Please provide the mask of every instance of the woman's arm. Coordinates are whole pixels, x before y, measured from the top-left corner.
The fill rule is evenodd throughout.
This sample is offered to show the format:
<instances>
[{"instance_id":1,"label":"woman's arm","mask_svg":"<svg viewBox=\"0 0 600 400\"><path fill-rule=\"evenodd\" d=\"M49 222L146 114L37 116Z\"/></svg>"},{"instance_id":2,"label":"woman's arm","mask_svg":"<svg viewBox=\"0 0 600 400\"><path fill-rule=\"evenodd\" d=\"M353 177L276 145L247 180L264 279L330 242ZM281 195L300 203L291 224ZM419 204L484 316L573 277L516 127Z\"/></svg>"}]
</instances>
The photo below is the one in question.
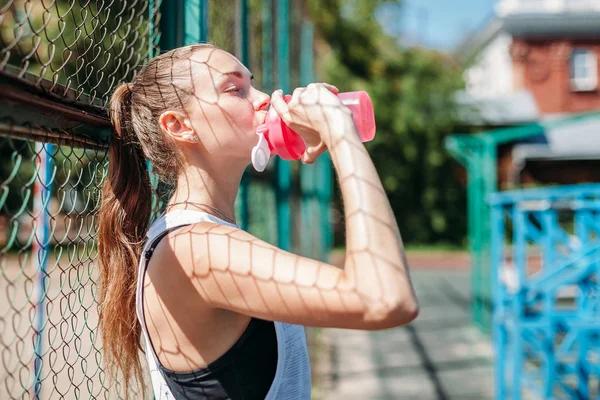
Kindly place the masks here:
<instances>
[{"instance_id":1,"label":"woman's arm","mask_svg":"<svg viewBox=\"0 0 600 400\"><path fill-rule=\"evenodd\" d=\"M294 100L287 106L277 93L273 97L273 105L287 124L302 135L313 154L309 162L320 153L318 140L329 149L340 182L346 219L347 247L344 269L284 251L236 228L208 223L200 223L171 235L164 245L172 248L172 256L185 272L202 298L209 306L227 309L260 318L304 325L362 329L381 329L402 325L414 320L419 310L408 272L401 239L392 210L374 165L358 136L349 112L324 85L311 85L304 91L294 92ZM314 127L319 129L317 141Z\"/></svg>"}]
</instances>

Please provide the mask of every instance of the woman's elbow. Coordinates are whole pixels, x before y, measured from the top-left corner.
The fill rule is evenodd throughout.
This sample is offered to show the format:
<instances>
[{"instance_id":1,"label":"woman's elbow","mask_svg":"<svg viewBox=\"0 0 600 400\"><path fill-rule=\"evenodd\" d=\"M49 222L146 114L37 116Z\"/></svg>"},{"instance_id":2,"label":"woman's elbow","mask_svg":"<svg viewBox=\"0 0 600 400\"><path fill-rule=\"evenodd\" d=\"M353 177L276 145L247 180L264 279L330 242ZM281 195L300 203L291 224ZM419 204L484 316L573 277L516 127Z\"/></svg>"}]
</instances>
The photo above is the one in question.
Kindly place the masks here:
<instances>
[{"instance_id":1,"label":"woman's elbow","mask_svg":"<svg viewBox=\"0 0 600 400\"><path fill-rule=\"evenodd\" d=\"M368 330L375 330L388 329L401 326L408 324L416 319L419 313L419 306L417 300L412 295L410 298L386 303L380 302L369 307L365 317L365 319L369 326Z\"/></svg>"},{"instance_id":2,"label":"woman's elbow","mask_svg":"<svg viewBox=\"0 0 600 400\"><path fill-rule=\"evenodd\" d=\"M400 303L394 311L393 316L391 316L391 322L397 325L394 326L400 326L408 324L414 321L418 317L419 313L419 307L417 299L412 296L410 299Z\"/></svg>"}]
</instances>

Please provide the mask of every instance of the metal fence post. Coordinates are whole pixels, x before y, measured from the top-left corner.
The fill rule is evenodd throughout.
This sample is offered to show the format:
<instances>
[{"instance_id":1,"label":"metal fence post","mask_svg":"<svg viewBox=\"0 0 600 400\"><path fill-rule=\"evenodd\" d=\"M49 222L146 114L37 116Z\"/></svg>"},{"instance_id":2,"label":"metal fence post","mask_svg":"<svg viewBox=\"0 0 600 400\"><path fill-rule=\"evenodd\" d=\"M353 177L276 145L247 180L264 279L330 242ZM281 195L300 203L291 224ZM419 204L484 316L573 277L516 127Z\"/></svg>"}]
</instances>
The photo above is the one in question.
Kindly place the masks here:
<instances>
[{"instance_id":1,"label":"metal fence post","mask_svg":"<svg viewBox=\"0 0 600 400\"><path fill-rule=\"evenodd\" d=\"M238 13L237 14L239 19L238 23L239 31L235 33L238 37L237 43L239 47L238 50L241 61L246 67L250 68L249 35L250 33L248 27L248 0L237 0ZM248 168L243 175L238 195L241 203L240 212L241 229L248 231L249 226L249 187L251 178Z\"/></svg>"},{"instance_id":2,"label":"metal fence post","mask_svg":"<svg viewBox=\"0 0 600 400\"><path fill-rule=\"evenodd\" d=\"M317 183L321 221L321 250L324 261L329 261L329 256L333 245L334 239L332 225L332 214L331 201L332 195L333 173L330 153L324 153L317 161Z\"/></svg>"},{"instance_id":3,"label":"metal fence post","mask_svg":"<svg viewBox=\"0 0 600 400\"><path fill-rule=\"evenodd\" d=\"M148 5L149 32L148 33L148 59L152 58L156 55L155 53L157 42L160 38L160 34L157 31L156 26L152 23L155 21L157 13L157 6L155 0L149 0Z\"/></svg>"},{"instance_id":4,"label":"metal fence post","mask_svg":"<svg viewBox=\"0 0 600 400\"><path fill-rule=\"evenodd\" d=\"M274 87L273 80L273 31L272 8L272 0L262 0L261 18L262 22L261 23L262 27L261 31L262 37L262 84L265 91L272 91Z\"/></svg>"},{"instance_id":5,"label":"metal fence post","mask_svg":"<svg viewBox=\"0 0 600 400\"><path fill-rule=\"evenodd\" d=\"M184 4L187 0L163 0L160 7L161 11L160 29L161 33L160 42L160 46L161 50L170 50L182 46L184 42L184 21L183 17Z\"/></svg>"},{"instance_id":6,"label":"metal fence post","mask_svg":"<svg viewBox=\"0 0 600 400\"><path fill-rule=\"evenodd\" d=\"M497 161L496 148L497 142L492 138L487 138L482 135L458 135L446 139L446 147L456 159L464 165L468 172L467 176L468 235L469 251L471 258L471 294L470 309L473 321L482 331L489 332L491 319L490 259L490 219L489 208L486 202L487 195L495 191L497 187Z\"/></svg>"},{"instance_id":7,"label":"metal fence post","mask_svg":"<svg viewBox=\"0 0 600 400\"><path fill-rule=\"evenodd\" d=\"M524 363L524 341L521 332L522 324L523 296L521 288L514 295L514 299L512 303L511 308L513 319L511 327L511 331L512 346L511 348L512 362L511 391L513 400L520 400L522 393L521 385ZM521 266L526 264L526 248L527 244L526 235L526 216L525 211L521 210L516 206L512 211L514 227L513 228L514 235L513 240L513 261L515 265ZM525 272L519 268L517 270L517 281L520 287L525 280Z\"/></svg>"},{"instance_id":8,"label":"metal fence post","mask_svg":"<svg viewBox=\"0 0 600 400\"><path fill-rule=\"evenodd\" d=\"M481 248L481 263L479 267L480 281L478 305L480 316L479 323L484 332L490 332L492 320L491 258L490 231L491 227L490 214L490 209L486 200L490 194L496 191L498 186L497 181L497 150L496 143L491 139L487 137L483 137L482 170L482 176L483 180L481 183L479 218L480 222L479 226L480 230L478 234Z\"/></svg>"},{"instance_id":9,"label":"metal fence post","mask_svg":"<svg viewBox=\"0 0 600 400\"><path fill-rule=\"evenodd\" d=\"M302 236L303 252L307 255L315 255L322 260L327 260L332 244L332 234L330 213L331 185L331 176L332 172L329 153L323 153L313 165L301 165L301 183L302 191L301 206ZM301 28L300 81L301 85L305 86L314 80L313 64L314 66L313 53L314 29L312 23L304 21ZM318 219L319 223L315 224L314 219ZM313 230L309 230L309 226L313 226Z\"/></svg>"},{"instance_id":10,"label":"metal fence post","mask_svg":"<svg viewBox=\"0 0 600 400\"><path fill-rule=\"evenodd\" d=\"M321 249L314 249L315 240L319 240L318 235L314 235L309 226L316 226L310 222L315 217L313 205L316 199L316 186L315 165L301 165L300 172L300 184L301 188L300 209L300 245L301 252L305 256L314 256L315 250ZM312 30L308 23L303 21L301 31L300 73L300 86L307 86L313 79L312 47L313 43Z\"/></svg>"},{"instance_id":11,"label":"metal fence post","mask_svg":"<svg viewBox=\"0 0 600 400\"><path fill-rule=\"evenodd\" d=\"M276 179L275 183L276 187L277 215L278 239L278 246L285 250L291 250L291 219L290 206L291 172L291 166L290 162L285 161L280 158L276 158ZM276 38L277 60L277 78L278 85L285 93L289 93L290 89L289 64L289 4L288 0L278 0L276 11Z\"/></svg>"},{"instance_id":12,"label":"metal fence post","mask_svg":"<svg viewBox=\"0 0 600 400\"><path fill-rule=\"evenodd\" d=\"M184 0L184 40L183 44L187 45L206 42L208 41L209 23L209 19L208 0Z\"/></svg>"},{"instance_id":13,"label":"metal fence post","mask_svg":"<svg viewBox=\"0 0 600 400\"><path fill-rule=\"evenodd\" d=\"M495 366L494 376L495 378L495 391L496 399L504 399L504 392L505 372L504 367L506 356L506 331L503 322L505 315L504 304L502 296L502 289L500 283L500 272L503 264L505 248L504 245L505 225L504 220L504 211L501 205L496 205L491 206L491 219L492 223L491 232L491 264L493 291L493 303L494 301L492 332L492 341L495 354L494 362Z\"/></svg>"},{"instance_id":14,"label":"metal fence post","mask_svg":"<svg viewBox=\"0 0 600 400\"><path fill-rule=\"evenodd\" d=\"M209 38L210 19L209 16L209 0L199 0L200 4L199 3L200 15L200 35L199 42L208 42Z\"/></svg>"},{"instance_id":15,"label":"metal fence post","mask_svg":"<svg viewBox=\"0 0 600 400\"><path fill-rule=\"evenodd\" d=\"M249 11L248 0L237 0L236 6L237 8L238 24L239 30L235 33L238 35L238 39L236 42L238 46L238 54L242 63L248 67L250 59L249 38L250 33L249 28Z\"/></svg>"},{"instance_id":16,"label":"metal fence post","mask_svg":"<svg viewBox=\"0 0 600 400\"><path fill-rule=\"evenodd\" d=\"M42 390L43 348L43 334L46 323L45 302L47 287L47 264L49 253L50 229L50 220L49 207L52 197L53 175L54 163L51 155L55 148L55 144L36 142L36 161L39 179L34 183L34 209L33 214L35 219L36 237L32 244L32 263L37 263L38 298L35 304L36 310L36 324L34 330L34 377L33 390L35 399L40 399Z\"/></svg>"}]
</instances>

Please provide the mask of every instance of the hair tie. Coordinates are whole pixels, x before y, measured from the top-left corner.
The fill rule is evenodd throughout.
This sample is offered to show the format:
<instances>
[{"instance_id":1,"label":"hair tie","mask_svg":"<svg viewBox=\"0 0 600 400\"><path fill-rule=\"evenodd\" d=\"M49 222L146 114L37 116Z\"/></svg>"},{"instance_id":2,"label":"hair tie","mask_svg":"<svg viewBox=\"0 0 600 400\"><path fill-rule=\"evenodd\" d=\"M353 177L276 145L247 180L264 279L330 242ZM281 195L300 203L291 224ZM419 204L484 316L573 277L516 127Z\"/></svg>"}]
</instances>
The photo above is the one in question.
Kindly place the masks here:
<instances>
[{"instance_id":1,"label":"hair tie","mask_svg":"<svg viewBox=\"0 0 600 400\"><path fill-rule=\"evenodd\" d=\"M110 110L111 121L114 129L113 130L116 136L121 139L126 139L132 134L129 130L129 126L131 115L131 100L133 89L133 83L129 82L127 83L121 83L116 89L111 99L110 106Z\"/></svg>"}]
</instances>

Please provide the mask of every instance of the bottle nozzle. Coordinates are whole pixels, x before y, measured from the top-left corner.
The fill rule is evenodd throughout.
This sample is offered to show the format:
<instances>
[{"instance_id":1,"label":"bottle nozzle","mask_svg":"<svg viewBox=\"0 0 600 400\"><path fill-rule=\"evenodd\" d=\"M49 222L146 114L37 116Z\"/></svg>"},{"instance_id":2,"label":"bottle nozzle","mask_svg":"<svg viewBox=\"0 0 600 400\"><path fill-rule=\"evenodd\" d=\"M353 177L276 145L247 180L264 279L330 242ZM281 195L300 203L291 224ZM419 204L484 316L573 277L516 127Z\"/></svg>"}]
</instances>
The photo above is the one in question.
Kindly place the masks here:
<instances>
[{"instance_id":1,"label":"bottle nozzle","mask_svg":"<svg viewBox=\"0 0 600 400\"><path fill-rule=\"evenodd\" d=\"M260 124L256 129L256 134L260 136L261 135L262 135L266 136L269 131L267 124Z\"/></svg>"},{"instance_id":2,"label":"bottle nozzle","mask_svg":"<svg viewBox=\"0 0 600 400\"><path fill-rule=\"evenodd\" d=\"M256 171L260 172L264 171L267 165L271 155L268 142L265 138L264 134L256 132L259 137L257 145L252 149L251 158L252 164Z\"/></svg>"}]
</instances>

